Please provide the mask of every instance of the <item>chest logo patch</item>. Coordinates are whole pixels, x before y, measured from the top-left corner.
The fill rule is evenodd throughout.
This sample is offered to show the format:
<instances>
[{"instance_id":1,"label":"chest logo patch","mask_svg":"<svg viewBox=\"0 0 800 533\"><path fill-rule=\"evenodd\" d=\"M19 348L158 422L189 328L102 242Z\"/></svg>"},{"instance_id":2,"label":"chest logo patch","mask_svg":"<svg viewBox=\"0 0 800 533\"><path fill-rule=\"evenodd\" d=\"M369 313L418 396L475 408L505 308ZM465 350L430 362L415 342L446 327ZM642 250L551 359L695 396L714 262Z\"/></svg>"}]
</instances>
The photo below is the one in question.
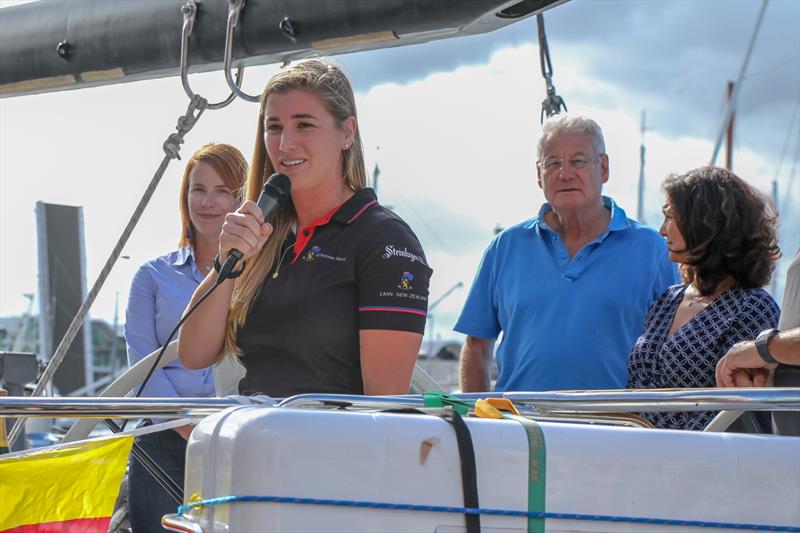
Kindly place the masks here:
<instances>
[{"instance_id":1,"label":"chest logo patch","mask_svg":"<svg viewBox=\"0 0 800 533\"><path fill-rule=\"evenodd\" d=\"M303 260L309 262L314 261L318 259L325 259L331 261L339 262L343 262L347 261L347 257L333 256L325 253L324 254L319 246L315 245L306 252L301 256Z\"/></svg>"},{"instance_id":2,"label":"chest logo patch","mask_svg":"<svg viewBox=\"0 0 800 533\"><path fill-rule=\"evenodd\" d=\"M397 287L402 290L410 290L413 288L411 282L415 276L409 272L403 272L400 283Z\"/></svg>"},{"instance_id":3,"label":"chest logo patch","mask_svg":"<svg viewBox=\"0 0 800 533\"><path fill-rule=\"evenodd\" d=\"M301 258L305 261L311 261L315 260L317 256L320 252L321 250L319 246L314 246L306 252Z\"/></svg>"}]
</instances>

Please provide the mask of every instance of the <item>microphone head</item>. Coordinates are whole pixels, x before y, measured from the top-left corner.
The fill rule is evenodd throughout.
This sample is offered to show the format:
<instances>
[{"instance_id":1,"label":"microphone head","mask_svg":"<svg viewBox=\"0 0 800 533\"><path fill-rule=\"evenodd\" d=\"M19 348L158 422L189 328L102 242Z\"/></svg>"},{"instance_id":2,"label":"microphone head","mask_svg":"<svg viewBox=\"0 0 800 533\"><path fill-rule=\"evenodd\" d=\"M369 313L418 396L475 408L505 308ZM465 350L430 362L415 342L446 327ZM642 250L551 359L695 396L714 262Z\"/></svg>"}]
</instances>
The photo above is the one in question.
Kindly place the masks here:
<instances>
[{"instance_id":1,"label":"microphone head","mask_svg":"<svg viewBox=\"0 0 800 533\"><path fill-rule=\"evenodd\" d=\"M291 181L285 174L277 173L273 173L264 184L262 194L268 194L277 200L280 204L289 197L291 190Z\"/></svg>"}]
</instances>

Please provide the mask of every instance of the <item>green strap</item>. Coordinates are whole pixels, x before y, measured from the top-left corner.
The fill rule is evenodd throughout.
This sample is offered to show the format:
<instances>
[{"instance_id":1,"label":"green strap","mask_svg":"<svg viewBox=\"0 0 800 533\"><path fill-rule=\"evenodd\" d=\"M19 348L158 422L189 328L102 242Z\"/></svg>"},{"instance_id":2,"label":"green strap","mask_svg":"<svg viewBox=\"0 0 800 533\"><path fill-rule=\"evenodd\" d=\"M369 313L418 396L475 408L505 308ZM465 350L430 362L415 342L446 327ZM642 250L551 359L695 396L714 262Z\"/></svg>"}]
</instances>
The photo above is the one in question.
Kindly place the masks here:
<instances>
[{"instance_id":1,"label":"green strap","mask_svg":"<svg viewBox=\"0 0 800 533\"><path fill-rule=\"evenodd\" d=\"M532 420L517 415L505 414L506 418L520 422L525 429L528 438L529 448L528 504L528 512L545 513L546 481L546 448L544 436L539 424ZM528 517L528 533L545 533L545 519Z\"/></svg>"},{"instance_id":2,"label":"green strap","mask_svg":"<svg viewBox=\"0 0 800 533\"><path fill-rule=\"evenodd\" d=\"M474 401L464 400L452 397L442 391L423 392L424 408L436 408L451 407L457 412L463 416L467 415L469 411L473 409L474 405Z\"/></svg>"}]
</instances>

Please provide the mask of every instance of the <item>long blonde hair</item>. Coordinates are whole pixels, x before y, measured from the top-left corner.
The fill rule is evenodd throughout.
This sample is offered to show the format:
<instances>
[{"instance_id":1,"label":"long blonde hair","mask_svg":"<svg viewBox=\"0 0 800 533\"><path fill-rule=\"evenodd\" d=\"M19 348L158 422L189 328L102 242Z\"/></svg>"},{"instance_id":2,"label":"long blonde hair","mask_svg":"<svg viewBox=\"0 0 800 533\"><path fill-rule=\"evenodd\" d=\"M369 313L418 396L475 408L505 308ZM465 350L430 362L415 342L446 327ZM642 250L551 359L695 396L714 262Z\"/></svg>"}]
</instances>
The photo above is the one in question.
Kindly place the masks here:
<instances>
[{"instance_id":1,"label":"long blonde hair","mask_svg":"<svg viewBox=\"0 0 800 533\"><path fill-rule=\"evenodd\" d=\"M270 79L261 95L254 151L245 190L246 199L256 201L266 179L276 171L267 154L264 141L265 109L267 98L274 93L286 93L293 90L309 91L318 97L341 127L350 115L357 119L354 94L349 81L341 69L326 59L304 59L284 68ZM228 316L224 352L231 354L240 352L236 342L237 333L244 323L253 301L264 279L278 261L282 245L298 218L291 199L278 209L272 221L274 232L257 256L248 260L242 275L236 279ZM365 188L367 183L362 144L358 127L356 127L354 139L349 148L342 151L343 176L345 184L354 191Z\"/></svg>"}]
</instances>

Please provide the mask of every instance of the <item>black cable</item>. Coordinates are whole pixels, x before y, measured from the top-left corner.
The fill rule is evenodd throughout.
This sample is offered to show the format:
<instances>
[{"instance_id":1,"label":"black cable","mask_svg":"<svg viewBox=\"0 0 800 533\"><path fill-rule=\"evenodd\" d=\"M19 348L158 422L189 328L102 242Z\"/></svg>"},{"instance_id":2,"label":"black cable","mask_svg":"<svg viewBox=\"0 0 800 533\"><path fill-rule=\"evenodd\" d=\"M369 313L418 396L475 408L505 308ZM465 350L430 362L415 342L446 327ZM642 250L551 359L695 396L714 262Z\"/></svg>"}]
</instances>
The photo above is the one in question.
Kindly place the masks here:
<instances>
[{"instance_id":1,"label":"black cable","mask_svg":"<svg viewBox=\"0 0 800 533\"><path fill-rule=\"evenodd\" d=\"M139 444L133 441L131 453L154 478L157 482L178 504L182 504L184 495L183 490L147 453ZM182 325L187 319L225 280L221 275L214 284L184 315L171 332L137 391L134 397L140 397L147 383L157 368L169 344ZM119 433L125 430L127 423L127 418L120 427L112 419L104 419L105 424L115 433Z\"/></svg>"},{"instance_id":2,"label":"black cable","mask_svg":"<svg viewBox=\"0 0 800 533\"><path fill-rule=\"evenodd\" d=\"M225 280L218 279L212 287L193 305L179 321L170 334L165 342L151 367L136 393L135 397L140 397L147 383L154 373L166 350L169 344L184 322L188 319L198 306L208 298L214 290L220 286ZM127 424L127 420L125 420L120 431L124 431Z\"/></svg>"},{"instance_id":3,"label":"black cable","mask_svg":"<svg viewBox=\"0 0 800 533\"><path fill-rule=\"evenodd\" d=\"M191 315L201 303L205 301L211 294L215 290L225 281L225 278L218 278L214 285L190 308L177 324L168 337L145 378L142 382L135 396L136 397L140 397L147 383L153 374L162 358L169 344L182 325Z\"/></svg>"}]
</instances>

